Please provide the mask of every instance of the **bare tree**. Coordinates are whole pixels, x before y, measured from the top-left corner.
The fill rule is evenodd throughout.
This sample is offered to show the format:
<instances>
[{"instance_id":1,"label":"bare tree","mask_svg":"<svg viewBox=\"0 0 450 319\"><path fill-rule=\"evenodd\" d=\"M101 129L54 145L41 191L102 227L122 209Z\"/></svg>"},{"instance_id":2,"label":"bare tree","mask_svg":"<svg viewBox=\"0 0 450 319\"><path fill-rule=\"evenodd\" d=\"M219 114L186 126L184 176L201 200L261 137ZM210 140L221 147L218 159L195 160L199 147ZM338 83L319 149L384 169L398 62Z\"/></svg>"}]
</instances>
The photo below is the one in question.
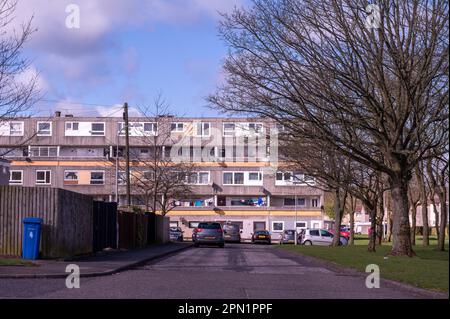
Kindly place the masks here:
<instances>
[{"instance_id":1,"label":"bare tree","mask_svg":"<svg viewBox=\"0 0 450 319\"><path fill-rule=\"evenodd\" d=\"M195 173L194 164L190 161L175 161L173 155L170 151L172 146L175 142L171 135L171 128L173 116L169 113L169 107L159 94L151 107L139 108L147 124L142 124L142 116L136 124L130 119L129 130L134 130L139 135L136 139L141 147L137 148L130 152L130 156L133 169L130 171L131 189L131 193L142 201L147 211L155 212L159 211L163 216L176 207L176 200L189 196L192 192L191 187L189 183L191 175ZM147 150L143 155L141 151L143 149ZM146 129L144 125L150 125Z\"/></svg>"},{"instance_id":2,"label":"bare tree","mask_svg":"<svg viewBox=\"0 0 450 319\"><path fill-rule=\"evenodd\" d=\"M0 125L5 121L13 119L20 115L21 117L31 107L36 100L38 95L37 84L37 74L26 81L19 79L30 67L30 63L23 57L22 52L24 45L31 37L35 30L32 27L32 18L22 25L20 30L13 29L12 25L15 15L17 1L5 0L0 0Z\"/></svg>"},{"instance_id":3,"label":"bare tree","mask_svg":"<svg viewBox=\"0 0 450 319\"><path fill-rule=\"evenodd\" d=\"M220 34L231 50L223 66L227 74L227 83L208 99L214 106L228 112L244 112L268 117L288 126L299 135L334 145L340 153L373 170L387 175L392 196L393 244L390 254L413 256L410 233L407 186L416 165L427 158L430 150L437 148L448 136L448 1L409 0L379 1L379 17L374 26L367 24L366 2L357 0L253 0L253 8L236 10L225 16L220 26Z\"/></svg>"}]
</instances>

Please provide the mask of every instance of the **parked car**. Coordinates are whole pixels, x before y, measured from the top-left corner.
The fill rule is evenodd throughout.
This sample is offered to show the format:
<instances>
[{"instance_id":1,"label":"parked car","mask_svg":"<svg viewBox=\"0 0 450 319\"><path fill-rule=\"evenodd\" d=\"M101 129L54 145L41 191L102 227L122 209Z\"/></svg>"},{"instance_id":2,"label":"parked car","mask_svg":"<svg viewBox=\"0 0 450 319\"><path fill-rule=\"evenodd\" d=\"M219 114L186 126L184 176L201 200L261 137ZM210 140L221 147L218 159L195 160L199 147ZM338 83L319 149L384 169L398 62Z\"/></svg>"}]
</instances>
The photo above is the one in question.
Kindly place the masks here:
<instances>
[{"instance_id":1,"label":"parked car","mask_svg":"<svg viewBox=\"0 0 450 319\"><path fill-rule=\"evenodd\" d=\"M301 231L298 239L300 244L307 245L331 245L334 235L326 229L306 229ZM340 245L348 245L348 240L344 237L340 235Z\"/></svg>"},{"instance_id":2,"label":"parked car","mask_svg":"<svg viewBox=\"0 0 450 319\"><path fill-rule=\"evenodd\" d=\"M348 240L350 237L350 231L346 229L348 228L344 226L345 227L341 227L340 232L340 236L344 237ZM334 234L334 229L330 229L329 232L333 234Z\"/></svg>"},{"instance_id":3,"label":"parked car","mask_svg":"<svg viewBox=\"0 0 450 319\"><path fill-rule=\"evenodd\" d=\"M170 239L171 241L175 241L182 242L183 240L183 232L180 227L170 227L169 233Z\"/></svg>"},{"instance_id":4,"label":"parked car","mask_svg":"<svg viewBox=\"0 0 450 319\"><path fill-rule=\"evenodd\" d=\"M224 238L225 242L231 242L240 243L241 239L241 231L239 225L233 224L225 224L223 227L224 234Z\"/></svg>"},{"instance_id":5,"label":"parked car","mask_svg":"<svg viewBox=\"0 0 450 319\"><path fill-rule=\"evenodd\" d=\"M280 244L291 244L295 243L295 230L284 230L281 235L280 238Z\"/></svg>"},{"instance_id":6,"label":"parked car","mask_svg":"<svg viewBox=\"0 0 450 319\"><path fill-rule=\"evenodd\" d=\"M252 243L262 243L271 244L271 236L268 230L256 230L252 235Z\"/></svg>"},{"instance_id":7,"label":"parked car","mask_svg":"<svg viewBox=\"0 0 450 319\"><path fill-rule=\"evenodd\" d=\"M225 243L223 231L221 224L216 222L202 222L198 224L197 228L194 229L192 237L194 242L194 246L197 247L202 244L211 245L217 245L223 248Z\"/></svg>"}]
</instances>

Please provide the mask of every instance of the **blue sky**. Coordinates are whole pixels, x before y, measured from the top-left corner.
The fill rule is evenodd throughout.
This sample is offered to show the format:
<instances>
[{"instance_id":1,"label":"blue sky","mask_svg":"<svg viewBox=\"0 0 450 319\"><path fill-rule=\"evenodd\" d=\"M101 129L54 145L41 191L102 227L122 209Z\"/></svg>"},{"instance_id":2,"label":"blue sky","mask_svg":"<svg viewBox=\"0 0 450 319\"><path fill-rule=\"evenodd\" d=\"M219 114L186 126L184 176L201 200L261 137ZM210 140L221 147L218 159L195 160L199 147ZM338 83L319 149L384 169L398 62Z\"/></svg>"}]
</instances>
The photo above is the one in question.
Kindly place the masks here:
<instances>
[{"instance_id":1,"label":"blue sky","mask_svg":"<svg viewBox=\"0 0 450 319\"><path fill-rule=\"evenodd\" d=\"M246 0L47 0L19 0L18 14L15 23L21 23L34 14L33 24L38 30L26 47L24 53L32 63L28 74L39 73L39 86L46 97L36 105L36 112L44 116L56 110L77 115L108 115L114 113L123 102L127 101L130 106L149 106L157 95L161 94L175 114L189 116L215 116L219 113L207 108L205 98L224 78L220 67L228 49L218 36L217 25L220 18L216 11L229 12L236 6L242 6ZM65 11L68 4L77 4L80 10L80 28L68 29L65 24L68 15Z\"/></svg>"}]
</instances>

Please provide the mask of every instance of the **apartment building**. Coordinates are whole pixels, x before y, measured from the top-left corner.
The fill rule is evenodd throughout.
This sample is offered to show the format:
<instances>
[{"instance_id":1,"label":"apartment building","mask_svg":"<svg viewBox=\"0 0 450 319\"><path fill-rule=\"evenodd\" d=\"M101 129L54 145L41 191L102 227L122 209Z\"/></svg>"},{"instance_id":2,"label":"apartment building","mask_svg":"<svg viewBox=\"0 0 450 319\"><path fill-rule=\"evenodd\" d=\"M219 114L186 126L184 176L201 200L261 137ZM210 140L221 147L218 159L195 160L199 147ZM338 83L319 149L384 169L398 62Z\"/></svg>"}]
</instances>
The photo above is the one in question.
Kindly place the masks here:
<instances>
[{"instance_id":1,"label":"apartment building","mask_svg":"<svg viewBox=\"0 0 450 319\"><path fill-rule=\"evenodd\" d=\"M176 207L168 214L172 225L182 227L189 238L193 230L200 221L215 221L235 223L240 226L243 238L250 238L255 229L267 229L276 235L286 229L323 226L323 192L314 186L314 181L304 172L290 171L280 158L276 142L276 134L281 128L266 119L250 118L193 118L159 117L154 119L142 118L130 118L129 137L131 168L139 168L139 159L151 156L156 149L173 160L190 158L196 171L189 179L193 192L189 196L173 199ZM125 204L124 167L125 136L123 119L114 117L76 117L56 112L52 118L37 117L0 123L0 156L11 161L9 184L14 185L48 187L56 187L91 195L98 200L113 201ZM142 200L131 190L132 204L143 205Z\"/></svg>"}]
</instances>

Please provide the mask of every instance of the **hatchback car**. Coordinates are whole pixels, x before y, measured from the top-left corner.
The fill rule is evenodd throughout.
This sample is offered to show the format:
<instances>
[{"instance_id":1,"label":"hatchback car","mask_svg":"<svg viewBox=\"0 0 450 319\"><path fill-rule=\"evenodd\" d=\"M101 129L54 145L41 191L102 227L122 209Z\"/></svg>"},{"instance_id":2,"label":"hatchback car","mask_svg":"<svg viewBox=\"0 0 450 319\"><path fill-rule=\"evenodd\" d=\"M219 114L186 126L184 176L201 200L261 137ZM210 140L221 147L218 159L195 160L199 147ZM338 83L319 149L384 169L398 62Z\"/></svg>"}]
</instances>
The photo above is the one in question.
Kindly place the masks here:
<instances>
[{"instance_id":1,"label":"hatchback car","mask_svg":"<svg viewBox=\"0 0 450 319\"><path fill-rule=\"evenodd\" d=\"M252 235L252 243L262 243L271 244L271 236L268 230L256 230Z\"/></svg>"},{"instance_id":2,"label":"hatchback car","mask_svg":"<svg viewBox=\"0 0 450 319\"><path fill-rule=\"evenodd\" d=\"M291 244L295 243L295 230L284 230L280 237L280 244Z\"/></svg>"},{"instance_id":3,"label":"hatchback car","mask_svg":"<svg viewBox=\"0 0 450 319\"><path fill-rule=\"evenodd\" d=\"M197 228L194 229L192 237L194 242L194 246L197 247L202 244L209 245L217 245L220 247L224 247L225 242L222 227L220 223L214 222L202 222L198 224Z\"/></svg>"},{"instance_id":4,"label":"hatchback car","mask_svg":"<svg viewBox=\"0 0 450 319\"><path fill-rule=\"evenodd\" d=\"M305 245L325 245L327 246L332 244L333 239L334 235L325 229L305 229L300 232L299 239L299 243ZM347 245L348 241L342 236L340 236L340 245Z\"/></svg>"},{"instance_id":5,"label":"hatchback car","mask_svg":"<svg viewBox=\"0 0 450 319\"><path fill-rule=\"evenodd\" d=\"M223 227L224 236L225 242L229 242L240 243L241 241L241 232L239 226L240 225L232 224L225 224Z\"/></svg>"},{"instance_id":6,"label":"hatchback car","mask_svg":"<svg viewBox=\"0 0 450 319\"><path fill-rule=\"evenodd\" d=\"M175 241L182 242L183 240L183 232L180 227L170 227L169 236L171 241Z\"/></svg>"}]
</instances>

